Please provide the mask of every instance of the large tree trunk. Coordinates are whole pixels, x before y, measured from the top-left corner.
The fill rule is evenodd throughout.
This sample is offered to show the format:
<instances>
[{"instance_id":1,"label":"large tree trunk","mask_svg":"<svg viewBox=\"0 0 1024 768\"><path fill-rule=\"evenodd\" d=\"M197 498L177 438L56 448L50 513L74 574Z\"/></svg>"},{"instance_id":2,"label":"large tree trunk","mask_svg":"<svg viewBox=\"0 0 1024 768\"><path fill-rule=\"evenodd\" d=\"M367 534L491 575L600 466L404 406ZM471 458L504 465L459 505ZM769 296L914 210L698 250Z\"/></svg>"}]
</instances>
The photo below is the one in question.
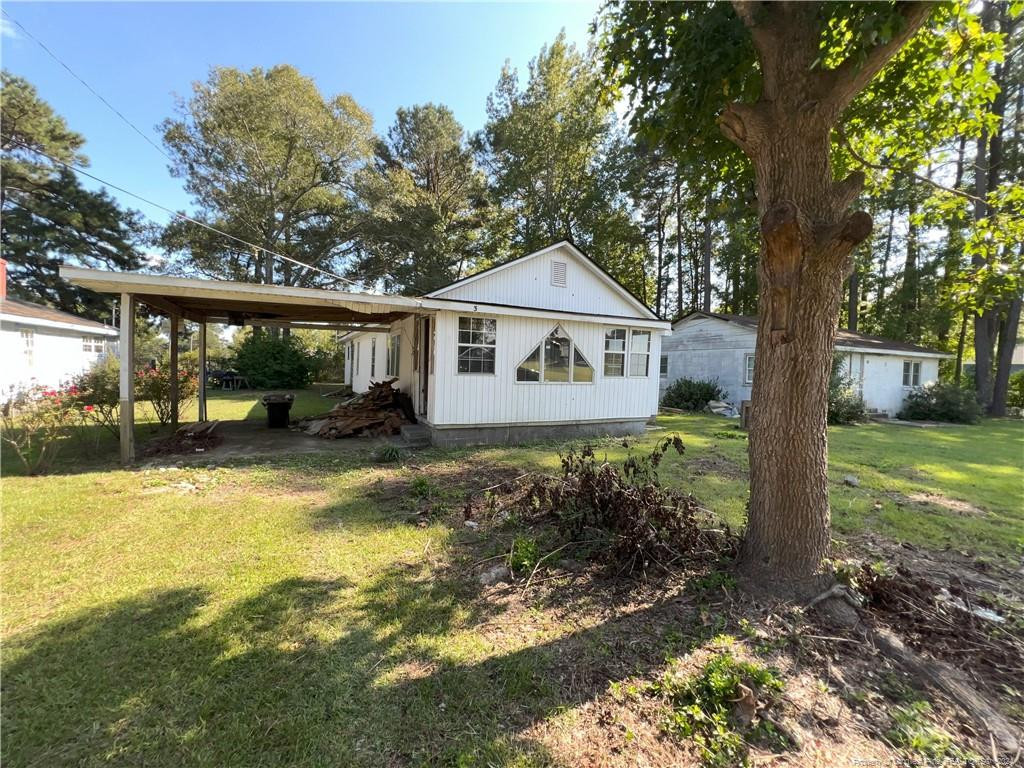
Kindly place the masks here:
<instances>
[{"instance_id":1,"label":"large tree trunk","mask_svg":"<svg viewBox=\"0 0 1024 768\"><path fill-rule=\"evenodd\" d=\"M1001 417L1006 415L1007 400L1013 355L1016 344L1018 329L1020 322L1022 299L1018 296L1010 302L1003 322L1000 326L996 370L993 386L993 394L989 412L991 416Z\"/></svg>"},{"instance_id":2,"label":"large tree trunk","mask_svg":"<svg viewBox=\"0 0 1024 768\"><path fill-rule=\"evenodd\" d=\"M731 103L719 121L724 134L747 154L754 166L762 240L759 268L759 312L749 445L751 483L748 519L740 566L751 581L785 595L807 597L833 579L827 562L830 552L830 518L827 471L827 391L844 280L851 273L851 250L871 233L870 215L848 210L863 188L864 176L860 172L835 182L830 164L830 135L843 109L927 17L928 8L910 3L900 6L907 23L900 33L862 58L826 72L817 66L822 28L815 3L734 3L737 12L750 31L761 65L763 85L761 100L755 104Z\"/></svg>"},{"instance_id":3,"label":"large tree trunk","mask_svg":"<svg viewBox=\"0 0 1024 768\"><path fill-rule=\"evenodd\" d=\"M919 239L918 225L916 220L917 210L917 205L913 197L915 191L911 180L911 197L908 206L908 228L900 310L902 315L904 340L917 341L920 334L920 320L918 312L919 296L919 274L918 261Z\"/></svg>"},{"instance_id":4,"label":"large tree trunk","mask_svg":"<svg viewBox=\"0 0 1024 768\"><path fill-rule=\"evenodd\" d=\"M711 312L711 265L713 245L711 211L711 199L708 195L706 206L702 246L702 311Z\"/></svg>"},{"instance_id":5,"label":"large tree trunk","mask_svg":"<svg viewBox=\"0 0 1024 768\"><path fill-rule=\"evenodd\" d=\"M676 236L676 278L677 285L676 316L681 317L683 313L684 302L683 253L681 199L681 186L678 166L675 178L675 214Z\"/></svg>"}]
</instances>

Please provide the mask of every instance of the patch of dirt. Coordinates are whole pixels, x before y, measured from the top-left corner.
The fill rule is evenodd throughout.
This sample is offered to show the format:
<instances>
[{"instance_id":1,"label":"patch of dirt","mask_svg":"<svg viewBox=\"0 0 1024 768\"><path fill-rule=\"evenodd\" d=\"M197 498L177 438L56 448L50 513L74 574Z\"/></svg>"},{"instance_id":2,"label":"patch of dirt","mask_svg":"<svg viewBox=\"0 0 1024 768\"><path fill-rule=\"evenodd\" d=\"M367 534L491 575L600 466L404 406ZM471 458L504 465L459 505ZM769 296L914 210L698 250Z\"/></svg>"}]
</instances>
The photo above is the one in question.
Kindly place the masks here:
<instances>
[{"instance_id":1,"label":"patch of dirt","mask_svg":"<svg viewBox=\"0 0 1024 768\"><path fill-rule=\"evenodd\" d=\"M719 475L734 480L743 480L747 478L748 474L739 464L725 457L715 453L707 453L694 459L686 460L685 467L695 476L712 475Z\"/></svg>"},{"instance_id":2,"label":"patch of dirt","mask_svg":"<svg viewBox=\"0 0 1024 768\"><path fill-rule=\"evenodd\" d=\"M973 516L978 517L987 515L986 511L965 501L950 498L940 494L924 492L917 492L909 494L890 493L886 494L900 505L916 505L924 507L938 507L946 511L953 512L962 516Z\"/></svg>"},{"instance_id":3,"label":"patch of dirt","mask_svg":"<svg viewBox=\"0 0 1024 768\"><path fill-rule=\"evenodd\" d=\"M166 456L191 456L208 453L218 446L223 442L223 436L214 431L214 433L198 436L176 433L167 437L157 438L146 442L140 449L140 457L147 458Z\"/></svg>"}]
</instances>

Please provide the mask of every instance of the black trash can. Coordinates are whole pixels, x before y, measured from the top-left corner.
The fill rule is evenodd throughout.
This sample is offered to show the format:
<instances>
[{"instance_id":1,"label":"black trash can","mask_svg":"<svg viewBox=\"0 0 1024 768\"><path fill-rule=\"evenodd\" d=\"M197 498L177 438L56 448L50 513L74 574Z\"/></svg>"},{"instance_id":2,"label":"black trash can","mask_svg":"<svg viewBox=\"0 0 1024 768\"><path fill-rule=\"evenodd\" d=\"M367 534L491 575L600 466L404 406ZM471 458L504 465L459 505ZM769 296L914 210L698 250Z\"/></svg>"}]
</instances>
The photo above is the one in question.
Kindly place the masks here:
<instances>
[{"instance_id":1,"label":"black trash can","mask_svg":"<svg viewBox=\"0 0 1024 768\"><path fill-rule=\"evenodd\" d=\"M289 415L290 409L294 400L294 395L290 394L267 394L260 399L267 411L268 428L287 428L289 424Z\"/></svg>"}]
</instances>

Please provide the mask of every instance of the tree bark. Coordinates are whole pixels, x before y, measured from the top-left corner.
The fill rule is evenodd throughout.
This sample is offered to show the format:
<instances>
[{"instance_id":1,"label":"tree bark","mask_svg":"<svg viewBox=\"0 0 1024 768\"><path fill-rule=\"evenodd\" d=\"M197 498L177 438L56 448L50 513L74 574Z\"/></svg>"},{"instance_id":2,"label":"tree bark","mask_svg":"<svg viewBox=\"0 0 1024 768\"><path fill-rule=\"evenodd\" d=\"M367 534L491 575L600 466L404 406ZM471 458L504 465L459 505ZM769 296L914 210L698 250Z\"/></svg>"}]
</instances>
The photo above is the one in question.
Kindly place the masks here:
<instances>
[{"instance_id":1,"label":"tree bark","mask_svg":"<svg viewBox=\"0 0 1024 768\"><path fill-rule=\"evenodd\" d=\"M1022 300L1019 295L1010 302L999 331L996 371L993 387L992 401L989 410L989 415L996 417L1006 416L1008 390L1014 350L1016 345L1018 329L1020 322Z\"/></svg>"},{"instance_id":2,"label":"tree bark","mask_svg":"<svg viewBox=\"0 0 1024 768\"><path fill-rule=\"evenodd\" d=\"M711 213L711 199L709 194L706 202L705 219L702 244L702 311L711 312L711 266L713 243Z\"/></svg>"},{"instance_id":3,"label":"tree bark","mask_svg":"<svg viewBox=\"0 0 1024 768\"><path fill-rule=\"evenodd\" d=\"M847 313L847 328L851 331L856 332L858 327L859 289L859 275L855 266L849 278L849 285Z\"/></svg>"},{"instance_id":4,"label":"tree bark","mask_svg":"<svg viewBox=\"0 0 1024 768\"><path fill-rule=\"evenodd\" d=\"M675 213L676 235L676 272L677 292L676 311L677 317L681 317L683 313L684 302L683 259L681 199L681 188L679 170L677 166L675 180Z\"/></svg>"},{"instance_id":5,"label":"tree bark","mask_svg":"<svg viewBox=\"0 0 1024 768\"><path fill-rule=\"evenodd\" d=\"M758 269L759 311L749 444L751 486L747 527L739 566L751 581L782 595L808 598L833 579L827 560L830 554L830 518L827 471L827 393L843 286L852 266L851 250L871 233L870 215L848 210L863 188L864 176L858 172L840 181L834 180L830 163L831 132L844 108L927 18L929 7L910 3L898 6L906 22L901 32L860 59L827 71L817 66L822 30L815 3L734 3L734 8L749 30L762 68L762 94L757 104L729 104L719 121L724 135L744 151L754 166L762 242Z\"/></svg>"},{"instance_id":6,"label":"tree bark","mask_svg":"<svg viewBox=\"0 0 1024 768\"><path fill-rule=\"evenodd\" d=\"M901 300L900 305L903 323L904 340L917 341L920 334L920 319L917 311L919 302L918 288L919 284L918 263L919 237L919 228L916 221L917 205L913 197L915 193L913 182L911 179L910 200L908 207L908 228Z\"/></svg>"},{"instance_id":7,"label":"tree bark","mask_svg":"<svg viewBox=\"0 0 1024 768\"><path fill-rule=\"evenodd\" d=\"M968 321L968 313L964 312L961 317L961 321L956 354L954 377L955 383L959 386L962 378L963 362Z\"/></svg>"}]
</instances>

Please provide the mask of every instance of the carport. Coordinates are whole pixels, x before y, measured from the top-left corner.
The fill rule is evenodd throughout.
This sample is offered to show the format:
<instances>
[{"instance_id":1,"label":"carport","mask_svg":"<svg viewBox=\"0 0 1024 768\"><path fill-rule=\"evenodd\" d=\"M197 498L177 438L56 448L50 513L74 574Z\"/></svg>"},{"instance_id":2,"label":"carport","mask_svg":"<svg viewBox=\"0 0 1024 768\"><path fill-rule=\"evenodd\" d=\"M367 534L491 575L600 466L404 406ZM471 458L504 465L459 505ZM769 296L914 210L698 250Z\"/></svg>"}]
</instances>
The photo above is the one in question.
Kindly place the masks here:
<instances>
[{"instance_id":1,"label":"carport","mask_svg":"<svg viewBox=\"0 0 1024 768\"><path fill-rule=\"evenodd\" d=\"M178 327L183 319L200 324L199 360L200 374L198 397L199 421L207 420L206 366L207 328L208 323L277 328L304 328L345 331L387 331L391 323L412 314L424 313L449 302L401 296L272 285L114 272L62 266L60 276L76 285L101 293L120 295L119 327L120 331L120 444L122 462L129 463L135 459L133 370L130 362L134 356L134 321L141 304L151 313L167 316L170 321L171 420L174 427L178 426Z\"/></svg>"}]
</instances>

